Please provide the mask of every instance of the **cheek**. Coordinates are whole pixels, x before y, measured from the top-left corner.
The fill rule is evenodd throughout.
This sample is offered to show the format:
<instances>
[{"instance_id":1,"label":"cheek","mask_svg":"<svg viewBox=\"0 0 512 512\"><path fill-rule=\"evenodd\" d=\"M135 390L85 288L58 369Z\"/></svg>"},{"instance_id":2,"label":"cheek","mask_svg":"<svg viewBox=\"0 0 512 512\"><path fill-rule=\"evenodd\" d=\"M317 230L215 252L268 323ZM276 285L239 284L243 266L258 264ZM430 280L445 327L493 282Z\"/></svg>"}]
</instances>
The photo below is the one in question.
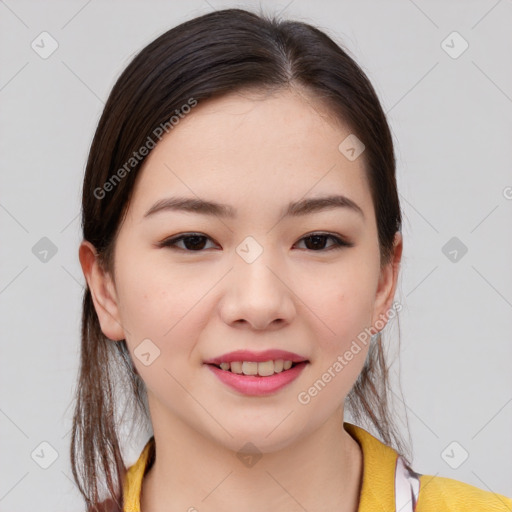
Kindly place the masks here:
<instances>
[{"instance_id":1,"label":"cheek","mask_svg":"<svg viewBox=\"0 0 512 512\"><path fill-rule=\"evenodd\" d=\"M123 284L118 287L118 294L121 319L126 331L127 342L132 350L145 339L151 339L163 353L171 348L176 353L187 348L187 340L194 339L191 335L187 336L185 330L195 327L188 320L195 310L207 288L208 283L202 282L194 283L194 278L185 272L170 272L170 268L161 268L153 263L146 262L141 258L133 258L132 262L119 265L118 282Z\"/></svg>"},{"instance_id":2,"label":"cheek","mask_svg":"<svg viewBox=\"0 0 512 512\"><path fill-rule=\"evenodd\" d=\"M337 381L338 391L344 395L349 391L363 366L369 346L370 336L363 330L369 326L371 301L367 295L355 293L334 293L329 309L326 313L325 322L329 325L333 332L329 332L319 340L320 357L322 370L329 370L330 374L343 375Z\"/></svg>"},{"instance_id":3,"label":"cheek","mask_svg":"<svg viewBox=\"0 0 512 512\"><path fill-rule=\"evenodd\" d=\"M358 285L349 290L333 294L333 303L331 309L331 314L333 329L336 333L337 338L343 340L344 344L349 340L355 339L365 328L369 328L371 323L374 298L373 294L369 293L368 288L364 288L360 281Z\"/></svg>"},{"instance_id":4,"label":"cheek","mask_svg":"<svg viewBox=\"0 0 512 512\"><path fill-rule=\"evenodd\" d=\"M360 264L348 266L336 272L329 270L324 277L319 276L314 280L303 284L302 289L307 291L305 305L316 313L318 330L327 350L334 350L342 348L347 342L356 337L366 328L370 328L375 298L376 277L374 271L364 270Z\"/></svg>"},{"instance_id":5,"label":"cheek","mask_svg":"<svg viewBox=\"0 0 512 512\"><path fill-rule=\"evenodd\" d=\"M336 403L336 397L343 397L347 395L362 369L368 352L371 335L370 331L378 269L378 261L365 261L364 258L354 257L346 260L336 273L329 269L323 276L317 275L316 282L304 283L303 290L307 290L306 306L317 314L308 316L315 321L311 326L311 337L316 340L315 354L317 361L315 377L329 384L323 396L323 401Z\"/></svg>"},{"instance_id":6,"label":"cheek","mask_svg":"<svg viewBox=\"0 0 512 512\"><path fill-rule=\"evenodd\" d=\"M124 283L119 291L119 298L121 319L126 333L126 340L135 368L151 393L160 397L163 402L170 396L178 400L183 394L183 390L179 383L186 381L190 356L202 330L201 317L206 315L204 309L207 301L200 301L208 288L204 281L194 284L185 273L178 275L152 265L145 265L140 261L119 269L119 282Z\"/></svg>"}]
</instances>

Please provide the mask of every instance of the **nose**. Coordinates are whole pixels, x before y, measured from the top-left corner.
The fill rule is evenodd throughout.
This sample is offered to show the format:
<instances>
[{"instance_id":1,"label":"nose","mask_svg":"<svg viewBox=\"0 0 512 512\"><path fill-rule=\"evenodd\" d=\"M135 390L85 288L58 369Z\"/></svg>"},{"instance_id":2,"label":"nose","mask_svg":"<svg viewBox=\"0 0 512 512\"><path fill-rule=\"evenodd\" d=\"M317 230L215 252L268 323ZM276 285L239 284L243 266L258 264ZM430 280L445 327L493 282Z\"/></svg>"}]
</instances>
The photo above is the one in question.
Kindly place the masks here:
<instances>
[{"instance_id":1,"label":"nose","mask_svg":"<svg viewBox=\"0 0 512 512\"><path fill-rule=\"evenodd\" d=\"M233 268L224 284L225 292L221 301L220 312L222 319L226 324L236 327L245 325L254 330L275 330L291 323L296 312L294 296L283 267L269 261L265 251L254 261L249 263L236 255Z\"/></svg>"}]
</instances>

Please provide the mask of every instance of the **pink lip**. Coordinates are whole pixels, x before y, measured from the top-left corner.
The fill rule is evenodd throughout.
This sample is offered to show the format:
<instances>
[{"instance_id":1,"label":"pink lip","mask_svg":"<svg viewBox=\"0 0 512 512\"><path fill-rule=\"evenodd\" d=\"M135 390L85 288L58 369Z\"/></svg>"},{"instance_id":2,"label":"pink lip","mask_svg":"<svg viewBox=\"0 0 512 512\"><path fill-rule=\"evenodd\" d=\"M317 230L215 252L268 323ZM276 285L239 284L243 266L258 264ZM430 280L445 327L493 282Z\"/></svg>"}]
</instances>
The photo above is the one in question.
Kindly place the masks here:
<instances>
[{"instance_id":1,"label":"pink lip","mask_svg":"<svg viewBox=\"0 0 512 512\"><path fill-rule=\"evenodd\" d=\"M229 363L238 361L261 362L272 360L289 360L296 363L307 361L307 358L291 352L272 349L261 352L254 352L247 350L240 350L232 352L204 361L205 364L215 365L219 365L224 362L228 362Z\"/></svg>"},{"instance_id":2,"label":"pink lip","mask_svg":"<svg viewBox=\"0 0 512 512\"><path fill-rule=\"evenodd\" d=\"M276 392L290 383L297 378L308 363L306 361L302 361L289 369L266 377L238 374L223 370L212 364L208 364L208 368L225 384L245 395L256 396L265 395ZM255 361L250 358L242 358L242 360L248 361ZM275 359L273 356L264 360ZM283 359L279 355L278 359Z\"/></svg>"}]
</instances>

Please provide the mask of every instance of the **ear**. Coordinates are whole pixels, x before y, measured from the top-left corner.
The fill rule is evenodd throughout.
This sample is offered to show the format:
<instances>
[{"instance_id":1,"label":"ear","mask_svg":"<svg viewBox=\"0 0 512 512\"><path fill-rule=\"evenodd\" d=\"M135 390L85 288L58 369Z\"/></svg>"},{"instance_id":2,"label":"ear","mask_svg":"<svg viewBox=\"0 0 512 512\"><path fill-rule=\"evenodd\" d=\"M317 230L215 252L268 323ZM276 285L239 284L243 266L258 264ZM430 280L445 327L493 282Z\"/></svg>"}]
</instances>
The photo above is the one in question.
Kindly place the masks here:
<instances>
[{"instance_id":1,"label":"ear","mask_svg":"<svg viewBox=\"0 0 512 512\"><path fill-rule=\"evenodd\" d=\"M374 326L378 320L387 322L389 309L391 309L396 289L398 279L403 247L403 240L400 232L396 232L395 235L391 259L381 270L374 306L373 316L371 325Z\"/></svg>"},{"instance_id":2,"label":"ear","mask_svg":"<svg viewBox=\"0 0 512 512\"><path fill-rule=\"evenodd\" d=\"M117 298L114 282L108 271L104 270L99 261L96 249L90 242L84 240L79 247L79 260L90 291L103 334L108 338L116 341L125 339L124 329L121 324Z\"/></svg>"}]
</instances>

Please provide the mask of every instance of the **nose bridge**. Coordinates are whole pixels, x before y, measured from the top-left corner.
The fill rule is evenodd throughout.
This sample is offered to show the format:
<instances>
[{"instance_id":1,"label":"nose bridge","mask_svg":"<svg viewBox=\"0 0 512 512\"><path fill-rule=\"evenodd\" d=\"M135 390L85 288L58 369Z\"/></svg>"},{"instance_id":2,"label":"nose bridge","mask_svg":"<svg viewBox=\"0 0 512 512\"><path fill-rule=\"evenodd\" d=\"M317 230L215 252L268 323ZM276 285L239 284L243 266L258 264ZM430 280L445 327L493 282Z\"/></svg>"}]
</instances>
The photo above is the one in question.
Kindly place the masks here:
<instances>
[{"instance_id":1,"label":"nose bridge","mask_svg":"<svg viewBox=\"0 0 512 512\"><path fill-rule=\"evenodd\" d=\"M248 236L236 247L229 285L224 302L224 319L228 322L232 322L244 320L256 328L264 328L276 319L289 321L294 310L293 305L292 293L285 284L286 280L285 276L281 276L283 267L272 249L265 247L252 236Z\"/></svg>"},{"instance_id":2,"label":"nose bridge","mask_svg":"<svg viewBox=\"0 0 512 512\"><path fill-rule=\"evenodd\" d=\"M239 284L249 292L254 294L255 301L259 299L260 294L266 295L271 292L272 297L277 298L281 291L282 284L276 276L277 269L282 267L276 259L274 252L269 246L267 238L265 246L259 242L252 236L247 236L236 248L236 255L234 267L235 277L240 280ZM265 299L269 300L270 296Z\"/></svg>"}]
</instances>

